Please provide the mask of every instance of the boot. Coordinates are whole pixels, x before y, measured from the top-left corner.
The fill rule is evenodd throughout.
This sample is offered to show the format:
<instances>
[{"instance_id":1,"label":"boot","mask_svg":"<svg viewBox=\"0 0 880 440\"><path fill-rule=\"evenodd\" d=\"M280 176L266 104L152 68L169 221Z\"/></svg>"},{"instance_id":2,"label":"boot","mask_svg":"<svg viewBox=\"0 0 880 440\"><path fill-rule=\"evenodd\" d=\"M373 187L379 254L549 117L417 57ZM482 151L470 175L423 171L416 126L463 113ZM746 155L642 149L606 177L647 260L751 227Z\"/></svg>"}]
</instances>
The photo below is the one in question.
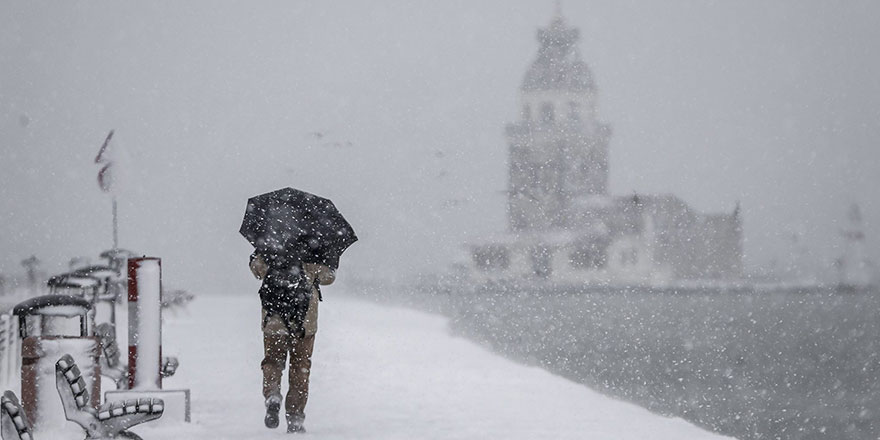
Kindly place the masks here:
<instances>
[{"instance_id":1,"label":"boot","mask_svg":"<svg viewBox=\"0 0 880 440\"><path fill-rule=\"evenodd\" d=\"M304 414L298 414L294 415L288 414L286 415L288 425L287 432L290 433L304 433L307 431L304 427Z\"/></svg>"},{"instance_id":2,"label":"boot","mask_svg":"<svg viewBox=\"0 0 880 440\"><path fill-rule=\"evenodd\" d=\"M266 427L272 429L279 427L279 414L282 398L279 394L269 396L265 401L266 411L264 422Z\"/></svg>"}]
</instances>

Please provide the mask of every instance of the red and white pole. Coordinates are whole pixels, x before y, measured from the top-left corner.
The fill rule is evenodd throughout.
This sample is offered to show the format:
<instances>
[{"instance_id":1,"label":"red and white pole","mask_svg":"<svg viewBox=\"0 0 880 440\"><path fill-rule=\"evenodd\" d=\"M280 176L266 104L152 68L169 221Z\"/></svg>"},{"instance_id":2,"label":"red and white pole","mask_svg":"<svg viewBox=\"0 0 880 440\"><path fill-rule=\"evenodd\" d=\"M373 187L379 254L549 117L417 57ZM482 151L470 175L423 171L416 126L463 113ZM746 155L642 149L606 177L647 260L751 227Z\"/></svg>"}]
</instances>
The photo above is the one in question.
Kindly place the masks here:
<instances>
[{"instance_id":1,"label":"red and white pole","mask_svg":"<svg viewBox=\"0 0 880 440\"><path fill-rule=\"evenodd\" d=\"M162 388L161 367L162 358L161 351L161 307L162 297L161 274L161 259L153 257L143 257L128 259L128 285L129 329L128 333L129 345L129 389L137 389L158 390Z\"/></svg>"}]
</instances>

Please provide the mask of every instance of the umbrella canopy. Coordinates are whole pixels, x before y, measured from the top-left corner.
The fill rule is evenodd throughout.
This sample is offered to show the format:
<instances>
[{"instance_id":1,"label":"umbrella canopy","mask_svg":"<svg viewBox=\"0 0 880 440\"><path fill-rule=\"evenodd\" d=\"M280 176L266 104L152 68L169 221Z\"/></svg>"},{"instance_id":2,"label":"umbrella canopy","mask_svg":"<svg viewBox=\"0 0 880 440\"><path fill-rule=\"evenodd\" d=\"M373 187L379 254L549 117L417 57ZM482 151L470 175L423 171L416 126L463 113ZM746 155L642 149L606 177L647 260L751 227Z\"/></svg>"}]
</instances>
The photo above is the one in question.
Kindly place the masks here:
<instances>
[{"instance_id":1,"label":"umbrella canopy","mask_svg":"<svg viewBox=\"0 0 880 440\"><path fill-rule=\"evenodd\" d=\"M250 198L239 232L260 252L288 257L308 262L322 263L334 268L338 267L339 258L344 251L357 240L356 233L330 200L302 191L288 187Z\"/></svg>"}]
</instances>

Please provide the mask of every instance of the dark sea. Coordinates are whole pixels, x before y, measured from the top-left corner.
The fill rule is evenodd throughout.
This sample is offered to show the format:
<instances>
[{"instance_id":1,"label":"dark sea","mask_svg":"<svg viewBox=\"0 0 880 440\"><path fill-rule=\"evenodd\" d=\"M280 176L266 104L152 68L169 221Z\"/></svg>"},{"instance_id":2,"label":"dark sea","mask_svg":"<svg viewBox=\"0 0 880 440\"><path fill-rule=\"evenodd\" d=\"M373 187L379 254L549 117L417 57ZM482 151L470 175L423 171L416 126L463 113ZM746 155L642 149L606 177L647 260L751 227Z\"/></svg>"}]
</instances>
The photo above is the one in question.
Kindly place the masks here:
<instances>
[{"instance_id":1,"label":"dark sea","mask_svg":"<svg viewBox=\"0 0 880 440\"><path fill-rule=\"evenodd\" d=\"M880 292L814 288L765 290L745 289L604 289L600 290L519 288L496 286L476 289L446 289L433 294L443 298L443 311L451 317L455 333L475 340L508 357L549 370L611 396L633 402L658 413L680 417L712 431L742 439L846 439L877 440L880 434Z\"/></svg>"}]
</instances>

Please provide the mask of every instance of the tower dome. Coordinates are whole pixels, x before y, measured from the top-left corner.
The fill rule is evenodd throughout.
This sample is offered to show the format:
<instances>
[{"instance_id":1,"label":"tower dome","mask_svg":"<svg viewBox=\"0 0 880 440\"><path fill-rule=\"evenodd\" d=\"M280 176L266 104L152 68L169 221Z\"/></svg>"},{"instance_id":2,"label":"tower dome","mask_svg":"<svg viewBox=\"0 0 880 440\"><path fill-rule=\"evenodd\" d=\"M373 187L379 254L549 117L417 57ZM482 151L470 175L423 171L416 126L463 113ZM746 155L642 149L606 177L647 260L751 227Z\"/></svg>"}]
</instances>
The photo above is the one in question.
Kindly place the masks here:
<instances>
[{"instance_id":1,"label":"tower dome","mask_svg":"<svg viewBox=\"0 0 880 440\"><path fill-rule=\"evenodd\" d=\"M579 38L579 30L566 25L561 15L556 15L547 28L539 29L537 33L537 39L540 45L537 57L533 62L526 73L521 87L522 91L556 90L561 91L584 92L592 91L595 87L589 67L580 58L576 45Z\"/></svg>"}]
</instances>

